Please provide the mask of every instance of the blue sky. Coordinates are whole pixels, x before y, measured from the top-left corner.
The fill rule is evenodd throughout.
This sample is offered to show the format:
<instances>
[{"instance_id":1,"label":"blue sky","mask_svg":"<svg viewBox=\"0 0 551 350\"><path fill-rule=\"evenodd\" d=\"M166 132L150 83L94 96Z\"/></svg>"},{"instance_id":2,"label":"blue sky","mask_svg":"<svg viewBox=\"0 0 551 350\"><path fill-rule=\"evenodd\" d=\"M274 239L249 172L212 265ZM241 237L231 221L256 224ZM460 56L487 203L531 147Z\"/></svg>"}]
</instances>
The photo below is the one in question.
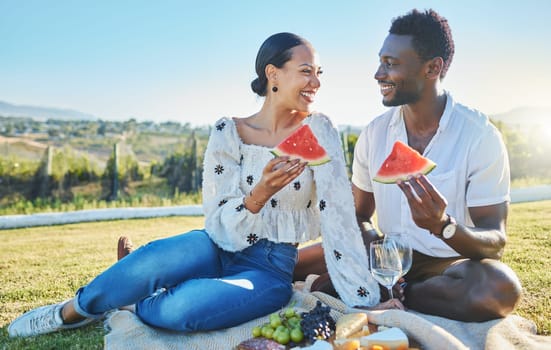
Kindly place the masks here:
<instances>
[{"instance_id":1,"label":"blue sky","mask_svg":"<svg viewBox=\"0 0 551 350\"><path fill-rule=\"evenodd\" d=\"M449 20L456 43L456 54L443 86L462 102L489 114L505 112L519 106L550 106L551 54L549 19L551 1L542 0L504 1L499 0L427 1L381 1L377 0L351 1L290 0L270 1L247 0L147 1L100 0L86 1L0 0L0 100L11 103L76 109L103 119L128 119L189 122L195 125L209 124L222 116L246 116L258 111L262 101L253 94L249 87L254 75L254 60L260 44L271 34L283 31L295 32L311 41L319 53L324 72L315 107L330 116L336 124L363 125L385 110L373 75L378 63L378 52L393 18L415 8L434 8Z\"/></svg>"}]
</instances>

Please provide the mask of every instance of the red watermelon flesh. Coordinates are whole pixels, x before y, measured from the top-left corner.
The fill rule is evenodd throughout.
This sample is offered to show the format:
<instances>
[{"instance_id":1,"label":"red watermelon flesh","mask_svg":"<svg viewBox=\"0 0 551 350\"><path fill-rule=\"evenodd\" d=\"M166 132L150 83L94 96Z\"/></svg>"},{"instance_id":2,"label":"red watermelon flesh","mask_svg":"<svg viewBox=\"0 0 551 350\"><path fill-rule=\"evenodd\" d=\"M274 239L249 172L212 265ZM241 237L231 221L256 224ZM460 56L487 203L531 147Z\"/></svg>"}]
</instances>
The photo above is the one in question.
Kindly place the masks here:
<instances>
[{"instance_id":1,"label":"red watermelon flesh","mask_svg":"<svg viewBox=\"0 0 551 350\"><path fill-rule=\"evenodd\" d=\"M409 175L422 174L428 174L436 167L435 163L429 159L424 157L412 148L400 141L396 141L390 154L385 160L373 180L385 184L395 183L399 180L406 181Z\"/></svg>"},{"instance_id":2,"label":"red watermelon flesh","mask_svg":"<svg viewBox=\"0 0 551 350\"><path fill-rule=\"evenodd\" d=\"M311 166L321 165L330 161L330 158L324 148L319 144L317 139L311 129L308 125L303 125L295 131L274 148L271 152L277 156L288 156L292 159L300 158L302 161L306 161Z\"/></svg>"}]
</instances>

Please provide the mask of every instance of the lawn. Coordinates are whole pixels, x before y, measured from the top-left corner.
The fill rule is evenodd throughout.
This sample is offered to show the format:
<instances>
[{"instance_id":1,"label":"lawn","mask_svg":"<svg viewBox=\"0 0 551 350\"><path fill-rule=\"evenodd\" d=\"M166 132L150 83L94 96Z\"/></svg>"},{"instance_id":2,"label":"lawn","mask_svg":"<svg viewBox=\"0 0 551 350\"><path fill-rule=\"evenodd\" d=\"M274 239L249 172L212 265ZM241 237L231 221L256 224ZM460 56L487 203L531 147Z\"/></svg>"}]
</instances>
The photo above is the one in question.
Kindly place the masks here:
<instances>
[{"instance_id":1,"label":"lawn","mask_svg":"<svg viewBox=\"0 0 551 350\"><path fill-rule=\"evenodd\" d=\"M104 332L101 322L82 329L25 339L8 339L7 326L11 320L25 311L38 306L60 301L73 296L75 290L116 260L116 245L119 235L130 235L137 246L154 239L164 237L195 228L203 228L203 217L170 217L153 219L100 222L0 231L1 248L0 255L0 349L102 349ZM508 234L509 238L504 260L520 276L524 289L524 296L515 313L532 320L536 323L539 334L551 335L551 273L548 267L551 263L551 201L513 204L509 216Z\"/></svg>"}]
</instances>

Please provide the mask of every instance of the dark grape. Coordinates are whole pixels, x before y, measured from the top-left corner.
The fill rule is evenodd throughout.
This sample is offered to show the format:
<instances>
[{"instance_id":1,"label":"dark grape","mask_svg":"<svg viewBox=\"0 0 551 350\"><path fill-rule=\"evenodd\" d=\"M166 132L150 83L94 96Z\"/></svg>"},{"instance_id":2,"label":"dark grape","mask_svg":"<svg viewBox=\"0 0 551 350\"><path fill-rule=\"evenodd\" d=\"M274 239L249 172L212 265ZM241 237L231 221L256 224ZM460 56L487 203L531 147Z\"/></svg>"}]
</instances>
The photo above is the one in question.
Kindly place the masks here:
<instances>
[{"instance_id":1,"label":"dark grape","mask_svg":"<svg viewBox=\"0 0 551 350\"><path fill-rule=\"evenodd\" d=\"M301 326L304 336L304 340L308 343L314 343L316 340L321 339L326 340L330 338L335 331L336 327L336 323L330 314L331 309L329 306L325 306L318 300L315 307L311 311L301 313Z\"/></svg>"}]
</instances>

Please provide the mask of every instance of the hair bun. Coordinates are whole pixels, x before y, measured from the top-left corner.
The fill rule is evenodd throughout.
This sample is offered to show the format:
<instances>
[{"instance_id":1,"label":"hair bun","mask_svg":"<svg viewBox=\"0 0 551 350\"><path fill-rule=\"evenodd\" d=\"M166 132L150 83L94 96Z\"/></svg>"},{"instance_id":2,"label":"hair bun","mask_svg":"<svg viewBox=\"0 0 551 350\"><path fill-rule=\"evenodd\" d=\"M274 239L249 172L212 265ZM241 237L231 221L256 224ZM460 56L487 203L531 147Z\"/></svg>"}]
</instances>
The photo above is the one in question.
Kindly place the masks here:
<instances>
[{"instance_id":1,"label":"hair bun","mask_svg":"<svg viewBox=\"0 0 551 350\"><path fill-rule=\"evenodd\" d=\"M266 83L263 84L260 80L259 78L255 78L251 83L251 88L253 92L260 96L265 96L266 94Z\"/></svg>"}]
</instances>

